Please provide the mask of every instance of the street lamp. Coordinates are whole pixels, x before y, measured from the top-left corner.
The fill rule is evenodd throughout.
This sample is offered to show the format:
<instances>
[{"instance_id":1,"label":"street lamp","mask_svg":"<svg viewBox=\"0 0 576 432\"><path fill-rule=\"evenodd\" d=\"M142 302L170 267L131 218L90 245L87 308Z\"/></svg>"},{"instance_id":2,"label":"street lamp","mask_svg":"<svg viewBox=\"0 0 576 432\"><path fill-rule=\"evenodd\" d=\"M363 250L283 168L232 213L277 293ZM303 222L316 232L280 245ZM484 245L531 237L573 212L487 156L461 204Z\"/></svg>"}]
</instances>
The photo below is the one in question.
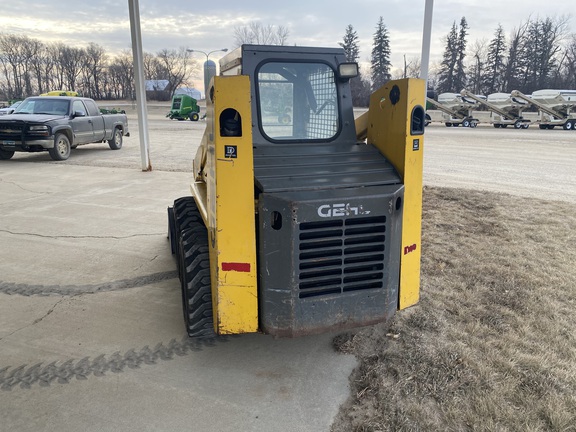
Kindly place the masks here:
<instances>
[{"instance_id":1,"label":"street lamp","mask_svg":"<svg viewBox=\"0 0 576 432\"><path fill-rule=\"evenodd\" d=\"M185 51L192 53L196 52L204 54L207 60L204 63L204 90L205 98L208 93L208 89L209 83L212 77L216 75L216 65L213 61L209 60L209 55L216 52L226 52L229 50L227 48L219 49L211 51L207 53L203 51L199 50L192 49L188 49Z\"/></svg>"}]
</instances>

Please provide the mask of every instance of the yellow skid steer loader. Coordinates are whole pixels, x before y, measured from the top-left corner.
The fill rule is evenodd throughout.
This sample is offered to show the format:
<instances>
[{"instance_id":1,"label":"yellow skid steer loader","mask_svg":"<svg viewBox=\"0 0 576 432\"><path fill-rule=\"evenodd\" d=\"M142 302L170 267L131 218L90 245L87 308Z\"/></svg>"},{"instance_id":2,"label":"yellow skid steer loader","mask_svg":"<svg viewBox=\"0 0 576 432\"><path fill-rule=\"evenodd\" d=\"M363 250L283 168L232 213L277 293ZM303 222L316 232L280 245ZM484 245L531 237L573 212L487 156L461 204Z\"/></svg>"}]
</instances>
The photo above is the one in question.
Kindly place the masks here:
<instances>
[{"instance_id":1,"label":"yellow skid steer loader","mask_svg":"<svg viewBox=\"0 0 576 432\"><path fill-rule=\"evenodd\" d=\"M191 337L257 332L290 337L368 325L389 319L396 311L415 304L419 299L424 111L425 86L423 80L409 79L390 81L371 95L369 110L355 120L349 81L358 75L358 64L347 62L343 49L331 48L244 45L221 59L221 75L213 78L206 100L207 127L193 164L191 195L176 200L168 209L169 239L178 263L186 328Z\"/></svg>"}]
</instances>

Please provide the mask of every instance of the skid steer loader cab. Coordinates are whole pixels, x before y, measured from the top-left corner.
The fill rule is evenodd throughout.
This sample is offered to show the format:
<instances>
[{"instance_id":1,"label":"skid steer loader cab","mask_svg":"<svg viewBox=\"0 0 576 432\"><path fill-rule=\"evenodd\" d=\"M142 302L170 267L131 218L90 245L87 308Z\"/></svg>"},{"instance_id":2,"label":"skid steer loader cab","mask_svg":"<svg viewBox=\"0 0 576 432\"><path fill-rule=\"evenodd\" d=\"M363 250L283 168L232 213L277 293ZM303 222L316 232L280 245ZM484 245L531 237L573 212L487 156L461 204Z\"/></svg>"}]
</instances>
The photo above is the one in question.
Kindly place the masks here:
<instances>
[{"instance_id":1,"label":"skid steer loader cab","mask_svg":"<svg viewBox=\"0 0 576 432\"><path fill-rule=\"evenodd\" d=\"M417 79L393 82L372 94L369 111L355 122L349 80L358 74L357 64L346 62L343 49L245 45L221 59L221 75L212 79L207 104L207 128L193 165L194 179L191 197L180 198L169 210L170 239L179 264L186 324L190 336L260 331L279 336L295 336L372 324L389 319L397 309L410 306L418 300L419 283L422 138L424 123L424 84Z\"/></svg>"}]
</instances>

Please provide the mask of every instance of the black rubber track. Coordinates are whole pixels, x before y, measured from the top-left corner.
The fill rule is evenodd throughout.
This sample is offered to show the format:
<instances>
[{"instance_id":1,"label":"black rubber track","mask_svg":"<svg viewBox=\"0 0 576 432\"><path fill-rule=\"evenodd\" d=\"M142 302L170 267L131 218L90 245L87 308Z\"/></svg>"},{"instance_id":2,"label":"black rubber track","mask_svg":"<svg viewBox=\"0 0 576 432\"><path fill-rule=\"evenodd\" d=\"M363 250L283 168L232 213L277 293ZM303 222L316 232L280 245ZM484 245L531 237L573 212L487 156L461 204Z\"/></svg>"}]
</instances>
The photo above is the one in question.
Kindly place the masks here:
<instances>
[{"instance_id":1,"label":"black rubber track","mask_svg":"<svg viewBox=\"0 0 576 432\"><path fill-rule=\"evenodd\" d=\"M179 244L180 255L182 298L185 323L187 332L190 337L214 337L211 288L208 236L206 228L202 226L204 232L200 232L200 226L195 226L181 232Z\"/></svg>"},{"instance_id":2,"label":"black rubber track","mask_svg":"<svg viewBox=\"0 0 576 432\"><path fill-rule=\"evenodd\" d=\"M192 196L180 198L174 201L174 208L175 227L176 233L180 232L191 227L193 223L200 222L202 223L202 219L194 199Z\"/></svg>"},{"instance_id":3,"label":"black rubber track","mask_svg":"<svg viewBox=\"0 0 576 432\"><path fill-rule=\"evenodd\" d=\"M202 233L206 230L201 216L193 197L191 196L180 198L174 201L174 205L171 212L168 212L168 217L173 219L168 221L169 236L171 244L172 252L178 257L180 256L179 246L179 242L181 234L184 230L192 229L196 232ZM178 272L180 280L182 278L182 271L180 263L180 259L177 257Z\"/></svg>"}]
</instances>

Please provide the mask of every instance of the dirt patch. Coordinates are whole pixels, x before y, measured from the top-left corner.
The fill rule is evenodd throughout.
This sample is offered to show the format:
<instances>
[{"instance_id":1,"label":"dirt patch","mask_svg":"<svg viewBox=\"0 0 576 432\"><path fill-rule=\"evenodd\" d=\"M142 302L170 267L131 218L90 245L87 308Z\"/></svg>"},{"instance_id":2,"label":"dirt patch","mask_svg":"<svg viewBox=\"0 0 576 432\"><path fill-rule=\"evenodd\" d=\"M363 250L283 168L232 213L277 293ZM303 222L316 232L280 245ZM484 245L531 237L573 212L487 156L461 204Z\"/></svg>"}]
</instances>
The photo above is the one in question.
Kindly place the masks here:
<instances>
[{"instance_id":1,"label":"dirt patch","mask_svg":"<svg viewBox=\"0 0 576 432\"><path fill-rule=\"evenodd\" d=\"M337 350L356 355L361 363L351 378L352 396L342 409L332 428L332 432L355 431L459 431L463 430L516 431L576 431L576 233L576 204L522 198L503 194L444 188L424 188L421 300L417 306L398 313L391 323L367 328L335 337L334 344Z\"/></svg>"}]
</instances>

